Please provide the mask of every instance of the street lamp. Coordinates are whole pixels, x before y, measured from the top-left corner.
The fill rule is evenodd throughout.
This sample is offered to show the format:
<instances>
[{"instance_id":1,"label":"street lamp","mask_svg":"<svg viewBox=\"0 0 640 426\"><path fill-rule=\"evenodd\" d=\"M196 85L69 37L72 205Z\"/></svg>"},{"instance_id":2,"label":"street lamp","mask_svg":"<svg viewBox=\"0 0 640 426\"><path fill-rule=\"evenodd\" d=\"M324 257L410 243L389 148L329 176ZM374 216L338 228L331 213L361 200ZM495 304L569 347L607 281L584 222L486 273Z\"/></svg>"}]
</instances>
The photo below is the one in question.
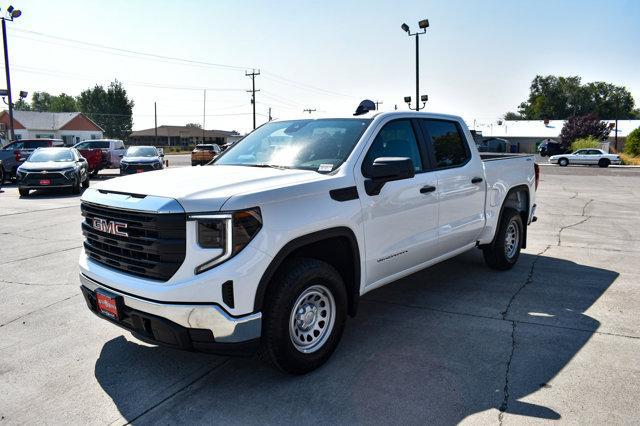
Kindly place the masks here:
<instances>
[{"instance_id":1,"label":"street lamp","mask_svg":"<svg viewBox=\"0 0 640 426\"><path fill-rule=\"evenodd\" d=\"M426 94L421 98L419 94L419 36L425 34L426 30L429 26L429 22L428 19L426 19L419 21L418 25L422 32L411 33L409 26L405 23L401 24L401 29L406 32L410 36L414 36L416 41L416 104L415 108L411 108L410 102L411 102L410 96L405 98L405 102L409 103L409 108L418 111L422 108L419 106L419 99L422 99L423 103L422 107L423 109L426 104ZM409 98L408 102L407 98Z\"/></svg>"},{"instance_id":2,"label":"street lamp","mask_svg":"<svg viewBox=\"0 0 640 426\"><path fill-rule=\"evenodd\" d=\"M6 79L9 114L9 142L15 139L13 117L13 108L10 79L10 72L8 55L8 51L6 29L6 21L12 21L17 18L20 17L22 12L12 6L9 6L4 16L0 17L2 24L3 45L4 49L4 56Z\"/></svg>"}]
</instances>

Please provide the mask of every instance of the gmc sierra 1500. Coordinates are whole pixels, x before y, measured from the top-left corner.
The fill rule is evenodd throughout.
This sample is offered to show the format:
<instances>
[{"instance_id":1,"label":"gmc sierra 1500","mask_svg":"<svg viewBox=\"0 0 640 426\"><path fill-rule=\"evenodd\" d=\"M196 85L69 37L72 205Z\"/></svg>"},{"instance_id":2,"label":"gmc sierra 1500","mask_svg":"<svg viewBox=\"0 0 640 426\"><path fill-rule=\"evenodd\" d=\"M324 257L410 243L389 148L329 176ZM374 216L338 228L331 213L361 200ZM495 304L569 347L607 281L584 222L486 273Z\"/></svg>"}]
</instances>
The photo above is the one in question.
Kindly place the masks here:
<instances>
[{"instance_id":1,"label":"gmc sierra 1500","mask_svg":"<svg viewBox=\"0 0 640 426\"><path fill-rule=\"evenodd\" d=\"M347 316L355 316L360 295L477 246L482 249L488 266L504 270L513 266L526 243L527 227L534 219L538 170L531 155L479 155L470 133L461 117L417 112L394 112L358 117L273 121L261 126L216 159L211 166L162 170L109 180L85 192L82 198L84 248L80 257L80 281L88 307L99 316L125 328L143 341L189 350L242 354L257 350L267 362L289 373L301 374L319 367L331 356L341 337Z\"/></svg>"}]
</instances>

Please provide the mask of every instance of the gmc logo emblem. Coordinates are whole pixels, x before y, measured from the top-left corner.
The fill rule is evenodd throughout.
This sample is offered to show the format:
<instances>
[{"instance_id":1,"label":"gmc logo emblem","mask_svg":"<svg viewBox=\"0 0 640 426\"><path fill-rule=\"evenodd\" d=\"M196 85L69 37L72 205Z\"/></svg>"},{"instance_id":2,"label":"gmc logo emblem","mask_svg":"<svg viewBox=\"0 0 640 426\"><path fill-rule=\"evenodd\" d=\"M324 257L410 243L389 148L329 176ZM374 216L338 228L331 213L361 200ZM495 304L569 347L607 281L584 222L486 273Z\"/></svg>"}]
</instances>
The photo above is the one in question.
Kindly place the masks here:
<instances>
[{"instance_id":1,"label":"gmc logo emblem","mask_svg":"<svg viewBox=\"0 0 640 426\"><path fill-rule=\"evenodd\" d=\"M100 218L93 218L93 228L99 231L119 236L128 237L128 233L126 232L127 224L122 222L110 221Z\"/></svg>"}]
</instances>

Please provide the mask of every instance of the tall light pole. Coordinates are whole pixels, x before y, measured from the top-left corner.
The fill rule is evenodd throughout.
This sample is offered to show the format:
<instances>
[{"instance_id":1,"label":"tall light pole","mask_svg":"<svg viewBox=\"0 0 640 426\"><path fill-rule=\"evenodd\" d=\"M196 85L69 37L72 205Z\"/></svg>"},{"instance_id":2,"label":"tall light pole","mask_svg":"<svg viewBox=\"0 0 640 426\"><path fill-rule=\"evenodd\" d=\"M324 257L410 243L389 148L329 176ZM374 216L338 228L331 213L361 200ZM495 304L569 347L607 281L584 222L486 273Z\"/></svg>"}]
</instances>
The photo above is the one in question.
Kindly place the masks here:
<instances>
[{"instance_id":1,"label":"tall light pole","mask_svg":"<svg viewBox=\"0 0 640 426\"><path fill-rule=\"evenodd\" d=\"M4 50L4 56L6 79L9 114L9 142L15 140L13 118L13 108L10 78L10 72L8 55L8 51L6 29L6 20L12 21L21 16L21 11L10 5L7 9L5 16L1 17L2 25L3 44Z\"/></svg>"},{"instance_id":2,"label":"tall light pole","mask_svg":"<svg viewBox=\"0 0 640 426\"><path fill-rule=\"evenodd\" d=\"M410 36L414 36L416 42L415 47L416 45L416 104L415 108L411 108L409 103L409 108L418 111L426 105L426 99L422 98L423 104L421 108L419 104L421 98L419 92L419 36L425 34L426 30L429 26L429 22L427 18L423 20L419 21L418 25L422 32L411 33L409 27L405 22L401 26L402 30L406 32ZM410 103L410 98L411 97L405 97L405 101L408 98Z\"/></svg>"}]
</instances>

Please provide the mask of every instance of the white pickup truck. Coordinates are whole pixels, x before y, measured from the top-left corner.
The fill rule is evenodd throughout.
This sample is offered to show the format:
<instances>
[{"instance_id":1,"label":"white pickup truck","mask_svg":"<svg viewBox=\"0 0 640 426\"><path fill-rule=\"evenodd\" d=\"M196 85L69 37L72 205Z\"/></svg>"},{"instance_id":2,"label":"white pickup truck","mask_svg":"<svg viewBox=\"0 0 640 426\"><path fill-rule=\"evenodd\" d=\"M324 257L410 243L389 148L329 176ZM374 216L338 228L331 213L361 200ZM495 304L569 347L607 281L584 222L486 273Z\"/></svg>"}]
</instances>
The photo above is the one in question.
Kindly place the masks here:
<instances>
[{"instance_id":1,"label":"white pickup truck","mask_svg":"<svg viewBox=\"0 0 640 426\"><path fill-rule=\"evenodd\" d=\"M527 240L527 227L535 218L535 193L539 174L531 155L491 155L481 158L463 120L457 116L410 112L392 112L356 117L275 121L264 124L216 159L210 167L174 168L108 180L87 190L82 197L84 248L80 257L80 278L87 305L94 313L126 329L145 342L189 350L231 354L258 353L275 367L299 375L320 367L331 355L341 338L347 316L355 316L360 295L475 247L482 249L488 266L503 270L514 266Z\"/></svg>"}]
</instances>

